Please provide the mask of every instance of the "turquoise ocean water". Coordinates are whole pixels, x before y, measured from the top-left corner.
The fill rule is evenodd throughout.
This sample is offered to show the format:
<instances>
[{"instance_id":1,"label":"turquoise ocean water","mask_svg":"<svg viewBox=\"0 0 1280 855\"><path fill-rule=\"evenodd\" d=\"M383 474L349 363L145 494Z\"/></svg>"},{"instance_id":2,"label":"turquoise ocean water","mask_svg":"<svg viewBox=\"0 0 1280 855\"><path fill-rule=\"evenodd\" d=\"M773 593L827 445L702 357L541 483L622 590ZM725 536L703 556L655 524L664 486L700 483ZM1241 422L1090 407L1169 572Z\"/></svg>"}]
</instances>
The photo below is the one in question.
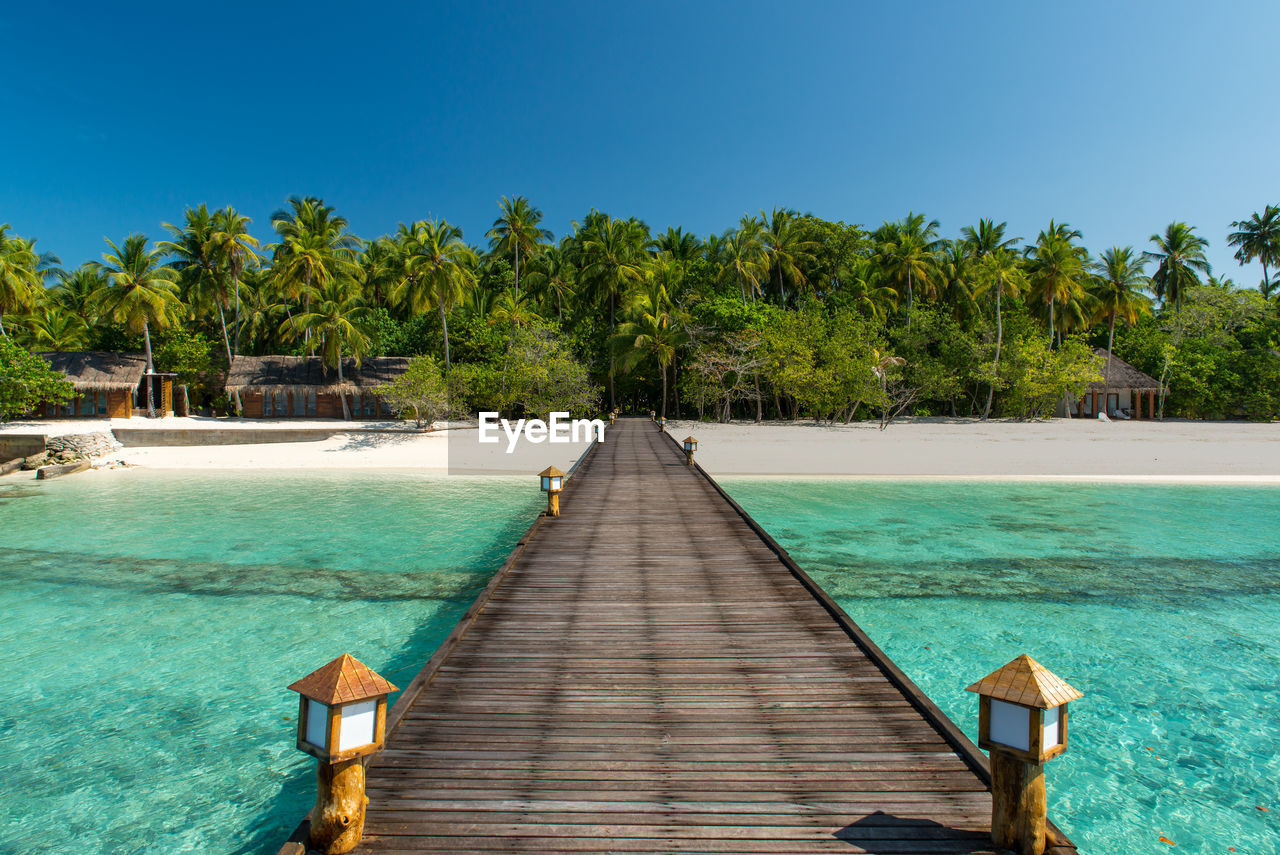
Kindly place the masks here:
<instances>
[{"instance_id":1,"label":"turquoise ocean water","mask_svg":"<svg viewBox=\"0 0 1280 855\"><path fill-rule=\"evenodd\" d=\"M523 479L437 479L364 473L212 473L195 476L134 472L0 487L0 643L7 677L0 685L0 851L271 853L315 797L310 761L292 747L296 701L285 685L343 651L352 653L403 687L460 616L534 515L542 497ZM1073 706L1071 750L1049 766L1051 811L1087 854L1165 852L1167 837L1183 852L1276 853L1280 847L1280 490L1243 488L728 480L725 485L968 733L975 734L976 703L963 687L1023 651L1032 654L1088 694Z\"/></svg>"},{"instance_id":2,"label":"turquoise ocean water","mask_svg":"<svg viewBox=\"0 0 1280 855\"><path fill-rule=\"evenodd\" d=\"M4 654L4 679L0 687L0 852L207 853L273 853L314 801L313 762L293 747L297 701L286 685L346 651L404 688L462 614L535 515L541 494L523 479L433 479L363 474L214 473L195 476L136 472L0 486L0 647Z\"/></svg>"},{"instance_id":3,"label":"turquoise ocean water","mask_svg":"<svg viewBox=\"0 0 1280 855\"><path fill-rule=\"evenodd\" d=\"M1280 489L1230 487L922 482L750 481L727 479L724 485L944 711L976 741L977 701L964 687L1025 651L1087 694L1072 705L1069 752L1046 766L1051 814L1085 853L1280 853Z\"/></svg>"}]
</instances>

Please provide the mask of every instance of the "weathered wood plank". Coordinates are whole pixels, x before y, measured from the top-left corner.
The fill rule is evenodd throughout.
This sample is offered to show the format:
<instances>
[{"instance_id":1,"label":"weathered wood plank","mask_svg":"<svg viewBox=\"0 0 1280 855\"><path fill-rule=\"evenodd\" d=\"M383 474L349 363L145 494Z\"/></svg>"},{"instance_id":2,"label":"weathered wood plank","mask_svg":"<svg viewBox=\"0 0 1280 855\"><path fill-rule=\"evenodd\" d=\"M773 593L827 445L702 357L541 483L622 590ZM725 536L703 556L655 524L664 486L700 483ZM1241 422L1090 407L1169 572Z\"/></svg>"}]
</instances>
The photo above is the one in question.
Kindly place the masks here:
<instances>
[{"instance_id":1,"label":"weathered wood plank","mask_svg":"<svg viewBox=\"0 0 1280 855\"><path fill-rule=\"evenodd\" d=\"M414 852L989 853L990 794L984 757L698 466L687 467L677 446L645 420L623 420L581 461L562 496L560 518L540 517L389 715L389 747L368 766L369 810L361 852L390 854Z\"/></svg>"}]
</instances>

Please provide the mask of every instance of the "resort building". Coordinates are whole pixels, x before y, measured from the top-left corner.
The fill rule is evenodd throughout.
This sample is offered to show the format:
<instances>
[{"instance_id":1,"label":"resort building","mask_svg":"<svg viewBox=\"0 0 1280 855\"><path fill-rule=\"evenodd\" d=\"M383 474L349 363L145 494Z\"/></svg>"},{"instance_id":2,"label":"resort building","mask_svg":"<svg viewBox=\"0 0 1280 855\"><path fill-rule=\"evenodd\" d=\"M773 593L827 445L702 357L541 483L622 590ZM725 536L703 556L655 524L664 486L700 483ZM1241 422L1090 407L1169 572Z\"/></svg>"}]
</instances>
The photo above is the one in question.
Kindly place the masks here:
<instances>
[{"instance_id":1,"label":"resort building","mask_svg":"<svg viewBox=\"0 0 1280 855\"><path fill-rule=\"evenodd\" d=\"M1099 412L1104 412L1111 418L1149 419L1154 417L1157 397L1162 389L1158 381L1113 354L1101 370L1103 380L1093 382L1074 407L1072 415L1077 417L1096 418ZM1107 355L1105 348L1096 348L1094 354L1105 360Z\"/></svg>"},{"instance_id":2,"label":"resort building","mask_svg":"<svg viewBox=\"0 0 1280 855\"><path fill-rule=\"evenodd\" d=\"M43 403L37 407L34 414L44 418L131 418L137 411L146 416L147 364L145 355L102 352L44 352L38 354L72 383L76 397L65 403ZM174 374L153 373L151 377L152 400L157 416L174 415Z\"/></svg>"},{"instance_id":3,"label":"resort building","mask_svg":"<svg viewBox=\"0 0 1280 855\"><path fill-rule=\"evenodd\" d=\"M388 418L394 416L372 392L373 388L393 381L407 370L410 360L402 357L367 358L357 365L355 358L343 359L341 384L336 369L327 367L321 357L281 356L236 356L226 381L226 391L229 397L239 397L243 416L253 418L344 418L341 395L346 397L352 418Z\"/></svg>"}]
</instances>

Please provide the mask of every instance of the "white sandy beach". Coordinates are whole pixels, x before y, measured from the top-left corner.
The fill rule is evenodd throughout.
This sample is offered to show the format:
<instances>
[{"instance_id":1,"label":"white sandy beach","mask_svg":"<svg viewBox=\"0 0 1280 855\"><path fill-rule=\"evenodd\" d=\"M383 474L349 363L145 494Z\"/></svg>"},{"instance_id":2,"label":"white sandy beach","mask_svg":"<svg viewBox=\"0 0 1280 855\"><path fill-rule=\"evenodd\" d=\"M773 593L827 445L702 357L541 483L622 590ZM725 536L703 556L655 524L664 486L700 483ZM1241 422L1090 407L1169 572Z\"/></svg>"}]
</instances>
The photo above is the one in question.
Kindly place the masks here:
<instances>
[{"instance_id":1,"label":"white sandy beach","mask_svg":"<svg viewBox=\"0 0 1280 855\"><path fill-rule=\"evenodd\" d=\"M973 479L1051 479L1280 484L1280 424L1187 421L1106 423L1089 420L1057 420L1035 423L933 419L898 422L881 432L874 423L820 427L811 423L716 424L672 421L667 428L677 440L692 433L701 441L696 460L716 476ZM157 421L142 419L112 420L112 428L207 429L249 430L266 428L354 430L319 441L237 445L140 447L122 449L114 458L148 469L395 469L444 473L532 474L551 464L566 470L580 456L585 444L521 444L509 455L505 443L480 447L474 427L460 426L430 433L368 432L368 428L391 428L393 424L169 418ZM0 432L69 433L99 431L108 425L102 420L18 423L2 426Z\"/></svg>"}]
</instances>

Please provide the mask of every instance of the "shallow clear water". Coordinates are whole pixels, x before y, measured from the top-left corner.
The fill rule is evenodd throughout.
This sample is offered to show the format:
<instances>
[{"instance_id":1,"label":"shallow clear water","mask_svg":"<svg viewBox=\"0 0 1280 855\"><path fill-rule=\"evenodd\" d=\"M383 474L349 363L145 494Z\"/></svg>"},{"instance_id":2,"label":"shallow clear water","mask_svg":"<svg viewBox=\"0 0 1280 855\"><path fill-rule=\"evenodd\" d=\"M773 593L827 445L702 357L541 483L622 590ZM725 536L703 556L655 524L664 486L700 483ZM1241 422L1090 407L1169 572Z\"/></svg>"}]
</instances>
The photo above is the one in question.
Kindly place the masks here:
<instances>
[{"instance_id":1,"label":"shallow clear water","mask_svg":"<svg viewBox=\"0 0 1280 855\"><path fill-rule=\"evenodd\" d=\"M1047 766L1051 814L1086 854L1170 852L1162 835L1186 853L1280 853L1280 490L1268 488L911 482L761 481L726 479L725 486L943 710L976 741L977 702L964 687L1025 651L1087 694L1071 706L1070 751Z\"/></svg>"},{"instance_id":2,"label":"shallow clear water","mask_svg":"<svg viewBox=\"0 0 1280 855\"><path fill-rule=\"evenodd\" d=\"M273 852L314 801L313 762L294 748L296 696L284 687L342 652L351 653L403 688L469 605L536 513L541 495L523 479L436 479L343 472L338 474L214 473L195 476L134 472L0 486L0 640L5 676L0 689L0 852L210 853Z\"/></svg>"}]
</instances>

